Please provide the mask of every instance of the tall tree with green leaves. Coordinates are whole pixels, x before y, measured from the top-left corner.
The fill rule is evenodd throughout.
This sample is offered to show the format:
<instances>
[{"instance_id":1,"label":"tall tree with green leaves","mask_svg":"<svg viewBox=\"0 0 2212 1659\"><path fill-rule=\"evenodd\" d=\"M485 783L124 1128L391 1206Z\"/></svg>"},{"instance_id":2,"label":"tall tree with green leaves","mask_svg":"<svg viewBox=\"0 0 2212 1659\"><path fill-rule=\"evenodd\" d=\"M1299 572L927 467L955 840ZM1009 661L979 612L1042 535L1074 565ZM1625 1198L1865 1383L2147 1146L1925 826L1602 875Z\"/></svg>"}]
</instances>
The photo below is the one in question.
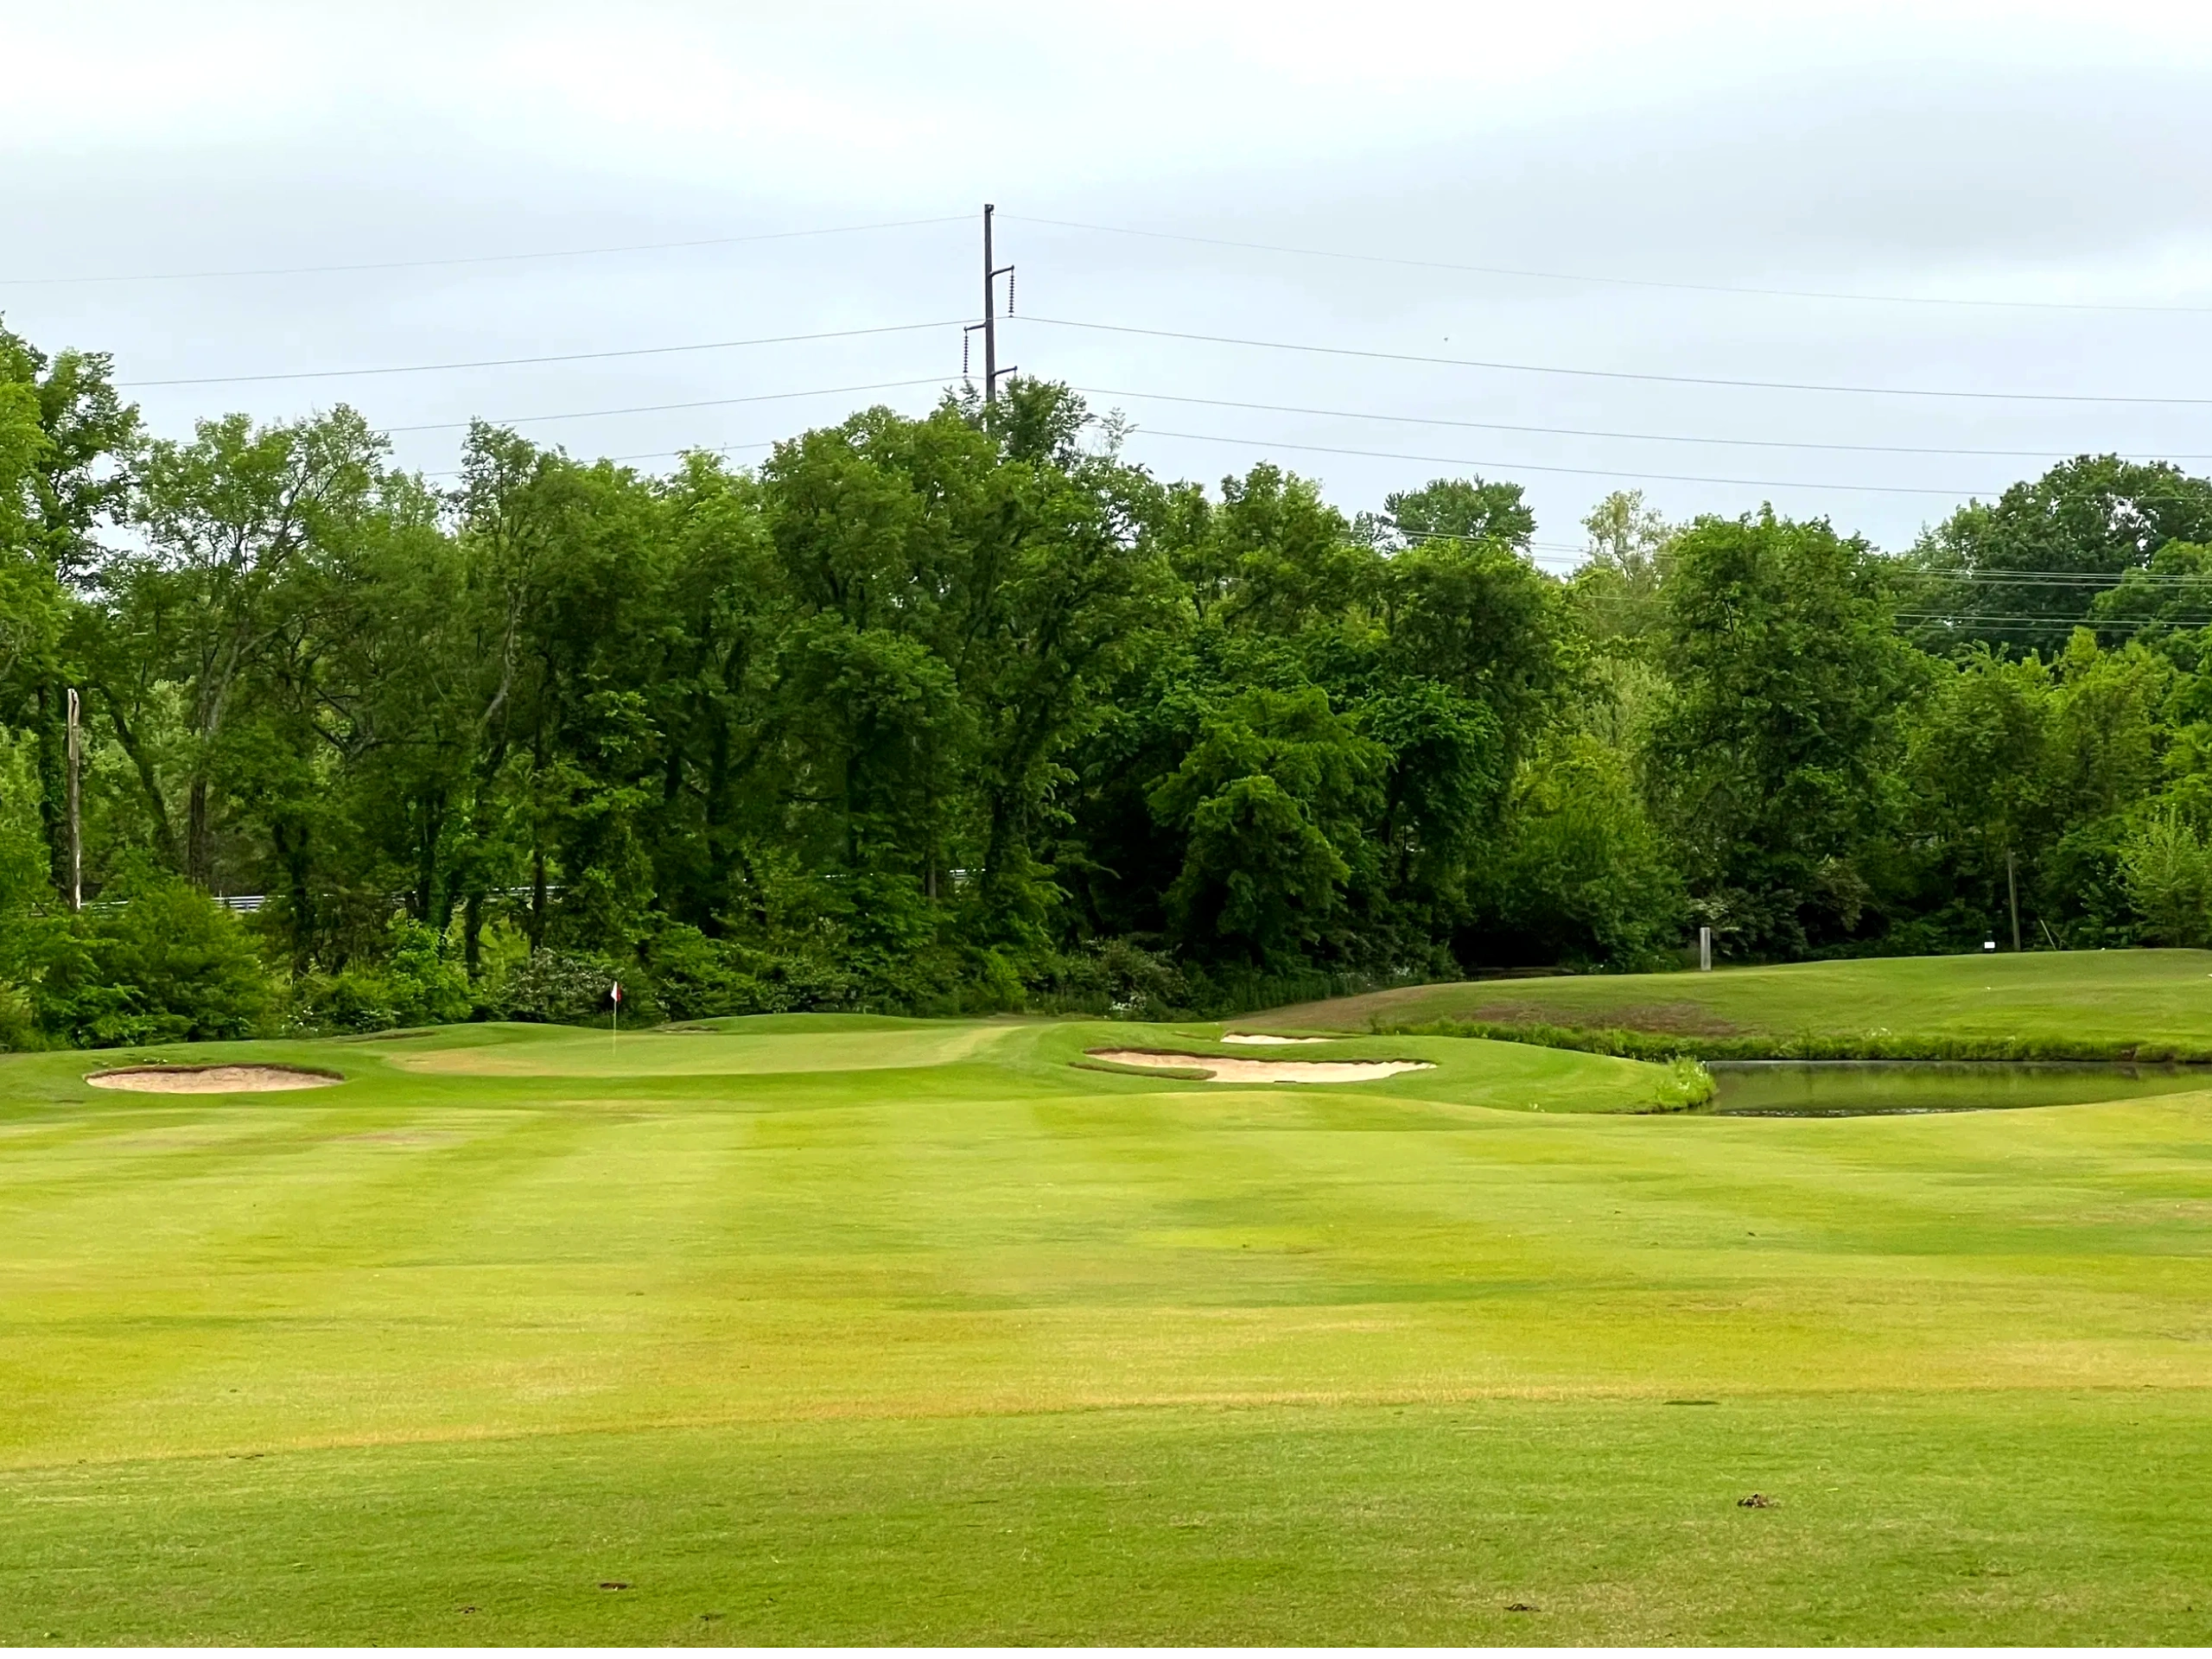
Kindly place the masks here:
<instances>
[{"instance_id":1,"label":"tall tree with green leaves","mask_svg":"<svg viewBox=\"0 0 2212 1659\"><path fill-rule=\"evenodd\" d=\"M1980 644L2013 655L2061 648L2068 627L2094 619L2098 595L2134 571L2146 569L2169 542L2212 542L2212 480L2194 476L2167 462L2142 463L2107 454L2080 456L2053 467L2039 479L2012 485L1993 502L1972 502L1923 537L1912 560L1921 576L1910 607L1923 618L1915 633L1931 649L1963 650Z\"/></svg>"},{"instance_id":2,"label":"tall tree with green leaves","mask_svg":"<svg viewBox=\"0 0 2212 1659\"><path fill-rule=\"evenodd\" d=\"M242 414L199 423L192 441L153 443L132 491L131 516L145 546L108 567L117 625L98 687L116 736L133 761L167 854L181 874L207 889L219 878L221 749L244 702L243 690L296 617L295 583L315 550L346 537L368 507L387 446L353 410L341 407L327 416L260 428Z\"/></svg>"},{"instance_id":3,"label":"tall tree with green leaves","mask_svg":"<svg viewBox=\"0 0 2212 1659\"><path fill-rule=\"evenodd\" d=\"M1916 686L1915 656L1893 627L1890 572L1864 541L1840 537L1824 521L1794 522L1766 511L1738 519L1699 518L1675 537L1664 593L1669 629L1662 659L1673 689L1653 735L1655 779L1696 899L1738 950L1789 953L1852 936L1872 895L1869 854L1890 816L1901 708Z\"/></svg>"}]
</instances>

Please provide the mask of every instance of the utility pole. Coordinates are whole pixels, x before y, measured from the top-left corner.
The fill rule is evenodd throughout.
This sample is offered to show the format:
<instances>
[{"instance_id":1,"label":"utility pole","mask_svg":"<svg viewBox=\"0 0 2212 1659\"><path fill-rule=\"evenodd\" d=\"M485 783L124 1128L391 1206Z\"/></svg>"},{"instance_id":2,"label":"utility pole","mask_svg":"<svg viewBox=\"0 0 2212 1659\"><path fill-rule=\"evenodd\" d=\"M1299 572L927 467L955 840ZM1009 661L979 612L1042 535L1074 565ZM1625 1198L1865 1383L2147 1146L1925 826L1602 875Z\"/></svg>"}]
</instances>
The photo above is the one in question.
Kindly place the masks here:
<instances>
[{"instance_id":1,"label":"utility pole","mask_svg":"<svg viewBox=\"0 0 2212 1659\"><path fill-rule=\"evenodd\" d=\"M80 770L81 753L80 699L78 690L73 687L67 690L67 795L70 868L70 907L73 912L82 911L81 887Z\"/></svg>"},{"instance_id":2,"label":"utility pole","mask_svg":"<svg viewBox=\"0 0 2212 1659\"><path fill-rule=\"evenodd\" d=\"M1007 314L1013 314L1014 286L1011 279L1015 268L1011 263L1002 268L995 265L993 235L994 204L985 203L982 214L983 321L965 329L967 334L980 331L983 334L986 408L995 406L996 382L1001 372L997 369L995 281L1000 275L1009 277ZM1004 372L1010 375L1017 370L1011 365Z\"/></svg>"}]
</instances>

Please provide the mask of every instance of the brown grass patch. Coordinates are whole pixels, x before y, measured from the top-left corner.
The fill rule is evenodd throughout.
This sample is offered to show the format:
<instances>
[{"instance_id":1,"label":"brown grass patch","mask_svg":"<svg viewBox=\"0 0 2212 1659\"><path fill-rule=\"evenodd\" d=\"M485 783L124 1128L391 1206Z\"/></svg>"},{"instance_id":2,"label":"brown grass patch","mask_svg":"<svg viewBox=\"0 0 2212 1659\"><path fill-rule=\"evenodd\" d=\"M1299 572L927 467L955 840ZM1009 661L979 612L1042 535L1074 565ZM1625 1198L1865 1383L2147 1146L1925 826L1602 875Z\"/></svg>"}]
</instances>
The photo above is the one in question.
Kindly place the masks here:
<instances>
[{"instance_id":1,"label":"brown grass patch","mask_svg":"<svg viewBox=\"0 0 2212 1659\"><path fill-rule=\"evenodd\" d=\"M1680 1001L1663 1003L1635 1004L1590 1008L1549 1007L1527 1001L1502 1001L1485 1004L1460 1017L1496 1025L1541 1025L1578 1029L1623 1029L1667 1034L1720 1037L1744 1034L1745 1028L1724 1019L1703 1004Z\"/></svg>"}]
</instances>

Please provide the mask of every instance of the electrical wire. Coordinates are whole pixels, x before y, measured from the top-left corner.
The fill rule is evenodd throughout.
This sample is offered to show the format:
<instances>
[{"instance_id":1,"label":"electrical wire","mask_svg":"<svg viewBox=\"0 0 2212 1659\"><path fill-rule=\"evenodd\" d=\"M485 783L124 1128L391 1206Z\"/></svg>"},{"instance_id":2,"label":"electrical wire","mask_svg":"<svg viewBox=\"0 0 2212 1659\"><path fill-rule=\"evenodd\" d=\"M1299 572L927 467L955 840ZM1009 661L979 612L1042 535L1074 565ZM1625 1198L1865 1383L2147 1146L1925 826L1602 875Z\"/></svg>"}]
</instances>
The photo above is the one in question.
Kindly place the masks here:
<instances>
[{"instance_id":1,"label":"electrical wire","mask_svg":"<svg viewBox=\"0 0 2212 1659\"><path fill-rule=\"evenodd\" d=\"M2136 405L2212 406L2212 397L1888 387L1678 375L1457 358L1194 333L1031 315L1017 321L1033 324L1124 335L1374 360L1577 378L1740 389L1933 398ZM894 334L966 326L967 319L952 318L912 323L680 345L419 364L142 379L115 383L122 389L271 382L443 372L662 355ZM1592 432L1587 435L1648 436Z\"/></svg>"},{"instance_id":2,"label":"electrical wire","mask_svg":"<svg viewBox=\"0 0 2212 1659\"><path fill-rule=\"evenodd\" d=\"M1223 443L1265 449L1281 449L1500 470L1530 471L1572 475L1707 484L1771 489L1847 490L1854 492L1934 495L1954 499L1987 493L1924 486L1760 480L1649 473L1618 469L1567 467L1363 449L1137 427L1131 435Z\"/></svg>"},{"instance_id":3,"label":"electrical wire","mask_svg":"<svg viewBox=\"0 0 2212 1659\"><path fill-rule=\"evenodd\" d=\"M1494 431L1642 442L1890 454L1961 456L2006 459L2041 459L2066 452L2062 449L2008 449L1837 443L1807 441L1768 440L1616 431L1603 429L1541 426L1362 411L1195 397L1122 389L1079 386L1071 388L1090 397L1124 397L1240 410ZM2212 461L2212 454L2163 453L2157 458L2170 461Z\"/></svg>"},{"instance_id":4,"label":"electrical wire","mask_svg":"<svg viewBox=\"0 0 2212 1659\"><path fill-rule=\"evenodd\" d=\"M2075 619L1986 615L1967 613L1922 613L1900 611L1892 614L1900 622L1936 623L1964 628L1999 628L2009 631L2037 629L2069 632L2079 627L2096 631L2139 631L2147 627L2167 626L2183 628L2212 626L2212 616L2196 619L2080 617Z\"/></svg>"},{"instance_id":5,"label":"electrical wire","mask_svg":"<svg viewBox=\"0 0 2212 1659\"><path fill-rule=\"evenodd\" d=\"M1170 241L1337 261L1573 283L1751 296L1959 308L1991 308L2059 311L2197 315L2212 314L2212 306L2172 306L2101 302L2063 302L1894 295L1694 283L1467 264L1296 246L1002 213L1000 219L1137 238Z\"/></svg>"},{"instance_id":6,"label":"electrical wire","mask_svg":"<svg viewBox=\"0 0 2212 1659\"><path fill-rule=\"evenodd\" d=\"M2212 397L2191 397L1987 391L1878 386L1668 374L1457 358L1214 334L1042 316L1033 313L1009 321L1140 337L1375 360L1574 378L1753 390L1928 398L2133 405L2212 406Z\"/></svg>"},{"instance_id":7,"label":"electrical wire","mask_svg":"<svg viewBox=\"0 0 2212 1659\"><path fill-rule=\"evenodd\" d=\"M635 453L593 458L584 465L645 460L677 458L696 453L723 455L737 450L771 448L783 440L769 440L731 443L715 446L696 445L679 449ZM420 473L422 478L459 478L466 475L466 468L448 468Z\"/></svg>"},{"instance_id":8,"label":"electrical wire","mask_svg":"<svg viewBox=\"0 0 2212 1659\"><path fill-rule=\"evenodd\" d=\"M959 319L776 336L693 343L684 345L437 363L248 374L170 378L115 383L122 389L268 382L402 374L641 357L899 334L957 326Z\"/></svg>"},{"instance_id":9,"label":"electrical wire","mask_svg":"<svg viewBox=\"0 0 2212 1659\"><path fill-rule=\"evenodd\" d=\"M2124 578L2133 577L2139 582L2180 585L2212 582L2212 573L2155 572L2132 566L2126 570L2108 573L2064 573L2012 572L1985 569L1968 572L1919 571L1915 574L1933 583L1958 582L2004 586L2104 588L2117 586Z\"/></svg>"},{"instance_id":10,"label":"electrical wire","mask_svg":"<svg viewBox=\"0 0 2212 1659\"><path fill-rule=\"evenodd\" d=\"M674 251L859 233L969 221L966 214L803 230L663 242L502 254L309 265L154 272L0 278L0 287L18 287L188 281L391 270L504 264L637 252Z\"/></svg>"},{"instance_id":11,"label":"electrical wire","mask_svg":"<svg viewBox=\"0 0 2212 1659\"><path fill-rule=\"evenodd\" d=\"M556 421L681 410L946 384L945 376L931 376L903 380L616 408L484 419L484 423L501 427ZM385 434L465 429L480 423L475 419L381 427Z\"/></svg>"}]
</instances>

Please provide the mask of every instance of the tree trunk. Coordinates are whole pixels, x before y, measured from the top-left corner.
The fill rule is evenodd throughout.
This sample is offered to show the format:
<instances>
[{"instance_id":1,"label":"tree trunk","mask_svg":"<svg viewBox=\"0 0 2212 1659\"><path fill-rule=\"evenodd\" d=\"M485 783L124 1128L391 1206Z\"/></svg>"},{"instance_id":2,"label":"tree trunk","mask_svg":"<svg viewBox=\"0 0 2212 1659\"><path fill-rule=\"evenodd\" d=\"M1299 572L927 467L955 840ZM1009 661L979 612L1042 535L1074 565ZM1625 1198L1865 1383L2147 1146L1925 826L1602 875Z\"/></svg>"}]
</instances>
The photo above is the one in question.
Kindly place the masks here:
<instances>
[{"instance_id":1,"label":"tree trunk","mask_svg":"<svg viewBox=\"0 0 2212 1659\"><path fill-rule=\"evenodd\" d=\"M186 873L188 879L204 890L212 890L212 857L209 782L204 778L196 778L192 781L188 796L186 855Z\"/></svg>"}]
</instances>

